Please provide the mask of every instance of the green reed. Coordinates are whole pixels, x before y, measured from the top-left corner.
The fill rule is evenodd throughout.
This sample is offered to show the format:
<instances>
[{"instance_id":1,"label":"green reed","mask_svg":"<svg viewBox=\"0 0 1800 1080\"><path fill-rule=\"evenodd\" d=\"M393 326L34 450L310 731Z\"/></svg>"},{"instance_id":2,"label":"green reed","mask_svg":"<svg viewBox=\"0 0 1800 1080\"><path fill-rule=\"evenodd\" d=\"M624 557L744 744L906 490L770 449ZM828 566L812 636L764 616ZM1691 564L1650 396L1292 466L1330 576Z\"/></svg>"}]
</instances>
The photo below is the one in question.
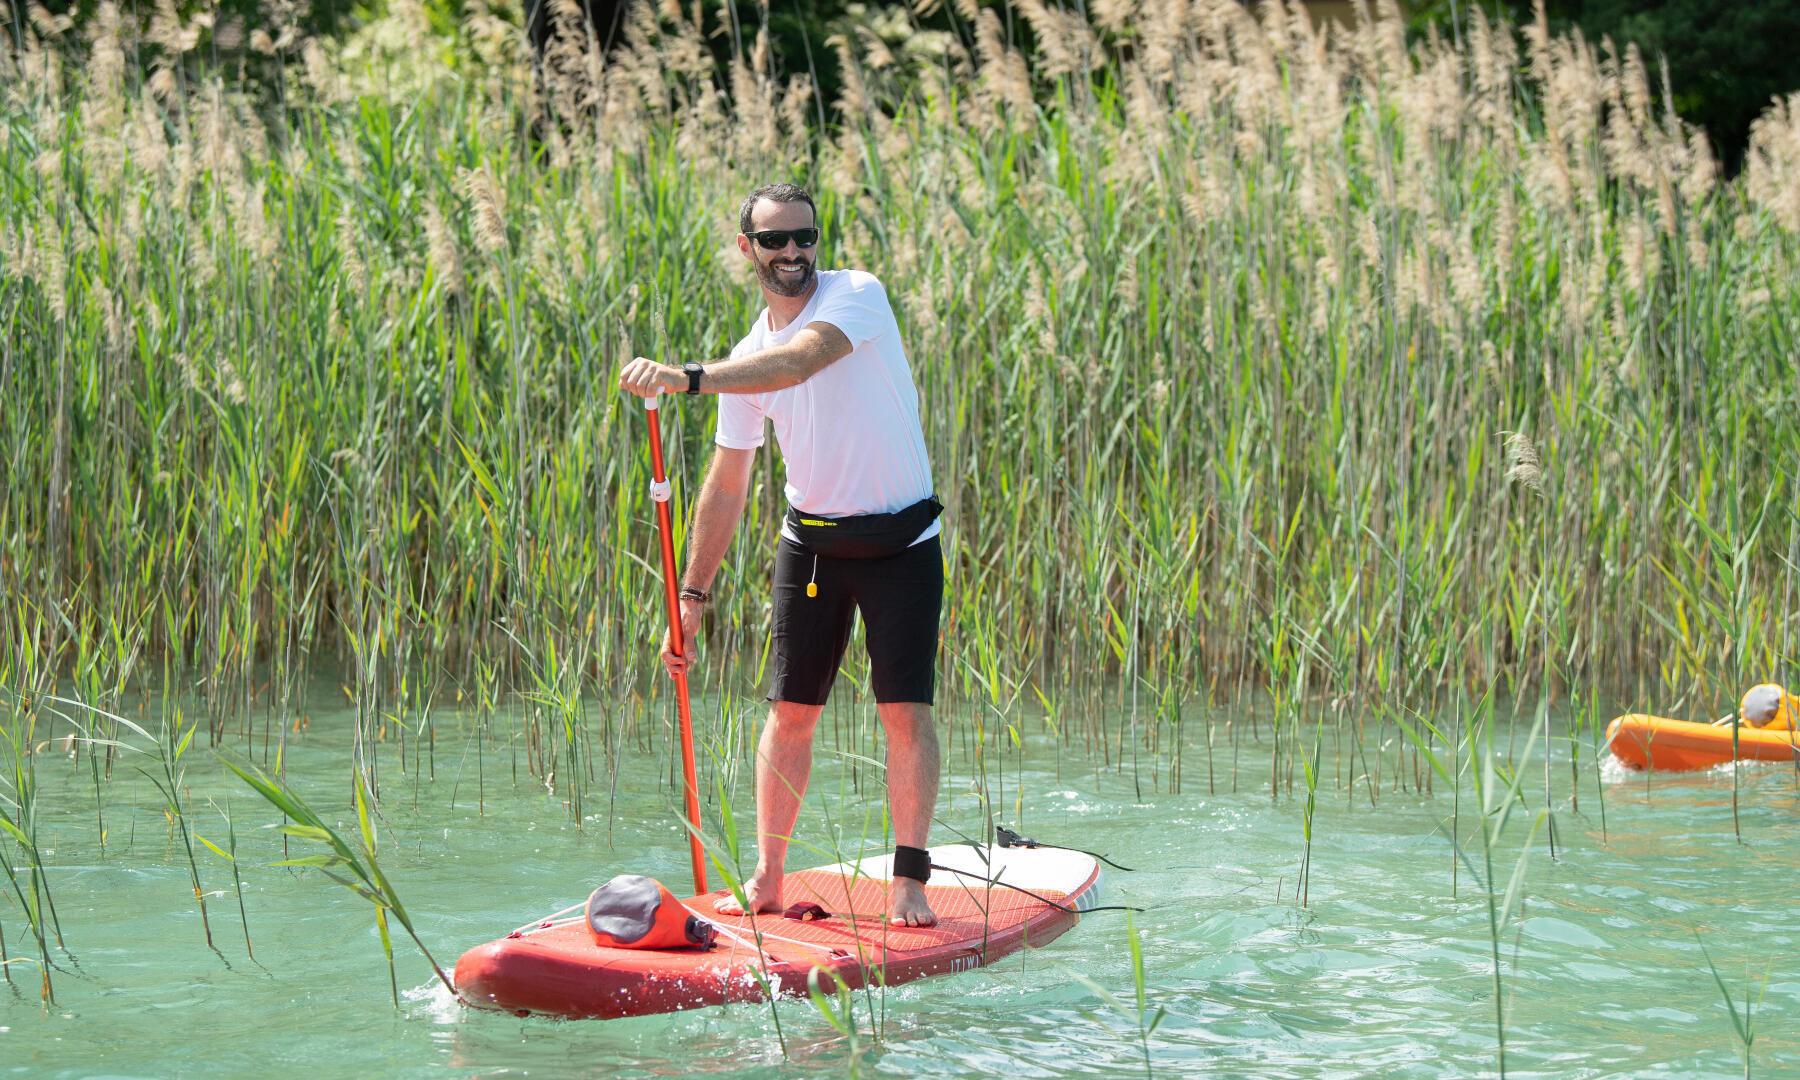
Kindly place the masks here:
<instances>
[{"instance_id":1,"label":"green reed","mask_svg":"<svg viewBox=\"0 0 1800 1080\"><path fill-rule=\"evenodd\" d=\"M1075 971L1066 972L1073 981L1080 983L1117 1013L1131 1020L1136 1025L1136 1034L1143 1058L1147 1080L1153 1077L1149 1039L1167 1018L1167 1007L1159 1005L1152 1011L1146 973L1142 937L1135 925L1134 910L1127 908L1127 933L1133 981L1133 999L1127 1002L1099 983ZM1101 1016L1085 1008L1079 1008L1082 1014L1103 1027L1108 1026Z\"/></svg>"},{"instance_id":2,"label":"green reed","mask_svg":"<svg viewBox=\"0 0 1800 1080\"><path fill-rule=\"evenodd\" d=\"M829 991L822 986L824 980L820 977L821 969L815 967L808 972L808 992L810 1000L829 1026L847 1039L850 1057L849 1075L853 1078L860 1077L861 1049L854 1013L854 997L847 983L834 971L825 971L833 986Z\"/></svg>"},{"instance_id":3,"label":"green reed","mask_svg":"<svg viewBox=\"0 0 1800 1080\"><path fill-rule=\"evenodd\" d=\"M1473 759L1470 763L1476 797L1483 813L1480 828L1483 883L1487 908L1499 1075L1504 1078L1506 1070L1506 998L1504 994L1500 943L1505 930L1519 906L1533 841L1552 814L1547 807L1536 815L1509 877L1503 894L1498 890L1494 854L1515 809L1523 807L1522 787L1524 770L1540 735L1540 728L1536 726L1518 763L1510 769L1497 766L1491 740L1485 747L1478 767ZM1477 752L1474 741L1467 747L1471 756Z\"/></svg>"},{"instance_id":4,"label":"green reed","mask_svg":"<svg viewBox=\"0 0 1800 1080\"><path fill-rule=\"evenodd\" d=\"M1502 890L1494 855L1503 843L1509 843L1507 828L1516 813L1525 808L1524 774L1549 729L1543 717L1534 721L1523 750L1503 764L1495 744L1490 701L1484 699L1475 709L1475 718L1462 724L1460 734L1442 732L1427 718L1399 719L1399 726L1430 768L1453 789L1454 797L1449 836L1453 856L1452 893L1456 890L1455 862L1466 863L1483 888L1487 920L1498 1073L1505 1076L1507 1056L1507 1001L1504 991L1501 940L1522 904L1532 848L1539 833L1553 817L1548 805L1535 814ZM1465 770L1470 776L1479 817L1477 824L1478 853L1464 839L1460 831L1461 778ZM1434 742L1450 743L1451 734L1457 737L1443 755L1437 752ZM1458 700L1458 719L1464 718L1464 704ZM1471 856L1480 855L1479 868Z\"/></svg>"},{"instance_id":5,"label":"green reed","mask_svg":"<svg viewBox=\"0 0 1800 1080\"><path fill-rule=\"evenodd\" d=\"M237 840L234 823L230 811L229 798L221 808L216 802L212 804L223 820L226 830L226 848L220 848L217 844L196 832L195 837L206 847L230 865L245 939L247 956L254 960L254 954L248 922L247 909L244 901L242 876L237 854Z\"/></svg>"},{"instance_id":6,"label":"green reed","mask_svg":"<svg viewBox=\"0 0 1800 1080\"><path fill-rule=\"evenodd\" d=\"M454 996L455 988L417 932L393 884L381 869L375 855L376 835L369 809L369 783L361 776L355 777L353 800L360 828L355 845L345 840L296 793L252 764L222 758L225 766L284 816L283 834L324 845L324 853L285 860L275 865L313 868L373 905L379 934L390 975L390 984L394 1005L399 1008L398 986L389 927L390 914L413 941L444 987Z\"/></svg>"},{"instance_id":7,"label":"green reed","mask_svg":"<svg viewBox=\"0 0 1800 1080\"><path fill-rule=\"evenodd\" d=\"M1743 1010L1739 1011L1730 989L1726 985L1711 957L1695 930L1695 937L1730 1015L1733 1030L1739 1041L1739 1053L1743 1063L1745 1080L1749 1080L1751 1073L1751 1052L1755 1037L1755 1006L1760 1005L1762 994L1766 994L1768 982L1768 971L1764 973L1761 990L1755 1003L1750 998L1750 980L1746 981Z\"/></svg>"},{"instance_id":8,"label":"green reed","mask_svg":"<svg viewBox=\"0 0 1800 1080\"><path fill-rule=\"evenodd\" d=\"M721 774L717 779L717 791L721 827L719 833L721 844L707 844L707 856L727 890L745 912L751 908L743 883L740 845L731 796ZM787 1046L777 1003L781 993L780 984L769 974L764 935L760 920L751 918L750 927L757 951L757 962L751 973L769 1005L770 1015L782 1058L787 1059ZM809 978L809 993L818 1001L817 983ZM701 836L704 843L704 834L694 829L693 835Z\"/></svg>"},{"instance_id":9,"label":"green reed","mask_svg":"<svg viewBox=\"0 0 1800 1080\"><path fill-rule=\"evenodd\" d=\"M183 797L186 790L184 757L199 729L197 724L186 718L180 706L165 701L162 727L155 735L133 725L140 734L151 740L156 757L156 772L141 768L138 772L152 783L162 798L172 833L179 832L190 873L190 880L208 948L214 947L193 841L197 835L191 828Z\"/></svg>"},{"instance_id":10,"label":"green reed","mask_svg":"<svg viewBox=\"0 0 1800 1080\"><path fill-rule=\"evenodd\" d=\"M35 961L4 956L4 943L0 940L0 971L11 984L13 963L32 962L39 968L40 997L47 1007L55 1002L52 980L51 937L55 937L55 948L64 948L38 839L39 810L35 755L32 750L37 718L35 706L22 696L8 695L9 722L0 728L8 752L0 779L0 829L8 842L0 850L0 867L5 869L8 888L23 914L38 955Z\"/></svg>"}]
</instances>

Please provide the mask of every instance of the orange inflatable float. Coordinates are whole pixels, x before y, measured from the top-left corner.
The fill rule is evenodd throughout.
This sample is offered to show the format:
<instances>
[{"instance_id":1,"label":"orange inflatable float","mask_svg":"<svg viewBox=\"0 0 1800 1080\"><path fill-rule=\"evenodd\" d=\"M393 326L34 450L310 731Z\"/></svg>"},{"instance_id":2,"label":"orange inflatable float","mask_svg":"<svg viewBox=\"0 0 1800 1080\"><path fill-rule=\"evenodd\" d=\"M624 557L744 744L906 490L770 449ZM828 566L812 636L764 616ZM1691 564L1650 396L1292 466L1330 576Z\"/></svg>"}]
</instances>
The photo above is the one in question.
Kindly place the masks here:
<instances>
[{"instance_id":1,"label":"orange inflatable float","mask_svg":"<svg viewBox=\"0 0 1800 1080\"><path fill-rule=\"evenodd\" d=\"M1629 714L1614 719L1608 727L1608 741L1615 757L1634 768L1679 771L1705 769L1733 761L1733 726L1690 722L1642 714ZM1742 760L1773 761L1800 761L1800 732L1790 729L1758 728L1740 724L1735 726L1737 741L1735 756Z\"/></svg>"}]
</instances>

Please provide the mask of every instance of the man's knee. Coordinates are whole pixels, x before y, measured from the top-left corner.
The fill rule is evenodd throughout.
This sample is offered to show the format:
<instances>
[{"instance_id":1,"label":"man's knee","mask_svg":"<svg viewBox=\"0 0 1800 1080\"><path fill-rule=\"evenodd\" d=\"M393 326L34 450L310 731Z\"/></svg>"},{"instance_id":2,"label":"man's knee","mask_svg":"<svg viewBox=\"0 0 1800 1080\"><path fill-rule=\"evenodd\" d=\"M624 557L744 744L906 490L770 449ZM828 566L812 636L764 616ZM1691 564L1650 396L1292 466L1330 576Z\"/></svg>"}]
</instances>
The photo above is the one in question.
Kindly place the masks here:
<instances>
[{"instance_id":1,"label":"man's knee","mask_svg":"<svg viewBox=\"0 0 1800 1080\"><path fill-rule=\"evenodd\" d=\"M783 701L776 701L771 703L767 726L771 734L778 739L810 741L823 707Z\"/></svg>"},{"instance_id":2,"label":"man's knee","mask_svg":"<svg viewBox=\"0 0 1800 1080\"><path fill-rule=\"evenodd\" d=\"M878 711L885 731L890 741L899 742L909 742L935 739L935 729L932 706L924 703L910 702L878 704Z\"/></svg>"}]
</instances>

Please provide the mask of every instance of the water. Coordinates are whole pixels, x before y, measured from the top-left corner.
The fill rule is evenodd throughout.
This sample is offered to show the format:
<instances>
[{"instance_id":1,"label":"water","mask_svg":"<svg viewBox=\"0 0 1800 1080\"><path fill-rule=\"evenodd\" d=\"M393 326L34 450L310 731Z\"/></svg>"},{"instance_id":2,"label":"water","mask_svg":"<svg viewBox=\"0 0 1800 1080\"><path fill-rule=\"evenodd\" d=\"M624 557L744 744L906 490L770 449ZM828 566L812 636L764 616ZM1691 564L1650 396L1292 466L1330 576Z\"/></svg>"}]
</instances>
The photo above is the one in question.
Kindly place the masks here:
<instances>
[{"instance_id":1,"label":"water","mask_svg":"<svg viewBox=\"0 0 1800 1080\"><path fill-rule=\"evenodd\" d=\"M394 1009L370 905L312 872L269 867L281 854L273 813L199 751L189 752L196 828L223 847L224 824L206 801L231 799L255 959L248 959L226 863L201 853L216 952L206 948L183 857L150 784L124 770L106 787L108 849L98 849L87 770L50 756L40 761L52 886L73 957L56 976L57 1008L39 1010L33 968L15 964L16 991L0 985L0 1075L41 1077L492 1077L813 1076L1041 1077L1144 1074L1124 914L1096 912L1058 941L988 969L915 983L875 997L882 1040L872 1043L866 999L858 997L855 1046L803 1000L779 1006L782 1043L767 1005L609 1022L556 1022L465 1010L452 1002L396 926L402 1005ZM1409 1077L1492 1074L1497 1062L1488 897L1469 865L1458 867L1452 896L1451 792L1440 782L1435 793L1321 790L1308 906L1297 905L1301 800L1267 795L1267 754L1245 745L1239 792L1210 792L1193 749L1184 793L1137 793L1131 774L1029 742L1022 781L1008 760L1006 805L1021 791L1024 832L1101 851L1138 870L1108 876L1108 900L1140 905L1149 1005L1168 1014L1147 1045L1154 1076ZM1793 908L1800 787L1789 766L1756 766L1741 771L1744 844L1733 839L1730 773L1666 776L1584 771L1579 813L1560 803L1554 862L1540 833L1502 947L1510 1076L1741 1076L1740 1044L1701 943L1742 1010L1747 985L1755 1015L1754 1075L1800 1074L1800 980ZM540 782L511 783L504 749L486 759L486 814L476 812L474 774L453 720L441 722L437 782L386 779L382 859L425 940L447 970L462 950L580 898L615 872L648 872L682 888L689 873L662 748L626 752L609 824L603 783L581 829ZM290 758L296 788L351 832L343 717L322 717ZM852 790L844 761L821 754L799 839L820 848L862 834L872 798ZM950 753L944 818L960 829L978 829L982 816L959 745ZM1531 814L1518 814L1495 857L1501 890L1511 876ZM0 908L11 956L27 955L17 904ZM1551 778L1566 801L1569 769L1559 757ZM1462 833L1472 840L1471 793L1463 788ZM829 861L797 848L795 864Z\"/></svg>"}]
</instances>

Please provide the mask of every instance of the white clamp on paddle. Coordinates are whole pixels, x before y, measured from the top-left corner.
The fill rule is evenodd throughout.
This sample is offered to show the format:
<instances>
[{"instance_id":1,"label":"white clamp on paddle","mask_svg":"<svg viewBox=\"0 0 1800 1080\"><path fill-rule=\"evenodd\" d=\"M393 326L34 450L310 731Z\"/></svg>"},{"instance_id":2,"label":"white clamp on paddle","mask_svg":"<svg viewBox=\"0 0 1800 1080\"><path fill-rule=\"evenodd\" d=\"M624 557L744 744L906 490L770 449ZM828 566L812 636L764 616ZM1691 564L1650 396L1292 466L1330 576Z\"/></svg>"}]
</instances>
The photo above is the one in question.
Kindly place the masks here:
<instances>
[{"instance_id":1,"label":"white clamp on paddle","mask_svg":"<svg viewBox=\"0 0 1800 1080\"><path fill-rule=\"evenodd\" d=\"M649 486L650 496L655 503L668 503L672 496L672 488L671 481L666 478L661 481L652 480ZM659 388L656 392L644 398L644 408L648 411L658 411L661 392Z\"/></svg>"}]
</instances>

